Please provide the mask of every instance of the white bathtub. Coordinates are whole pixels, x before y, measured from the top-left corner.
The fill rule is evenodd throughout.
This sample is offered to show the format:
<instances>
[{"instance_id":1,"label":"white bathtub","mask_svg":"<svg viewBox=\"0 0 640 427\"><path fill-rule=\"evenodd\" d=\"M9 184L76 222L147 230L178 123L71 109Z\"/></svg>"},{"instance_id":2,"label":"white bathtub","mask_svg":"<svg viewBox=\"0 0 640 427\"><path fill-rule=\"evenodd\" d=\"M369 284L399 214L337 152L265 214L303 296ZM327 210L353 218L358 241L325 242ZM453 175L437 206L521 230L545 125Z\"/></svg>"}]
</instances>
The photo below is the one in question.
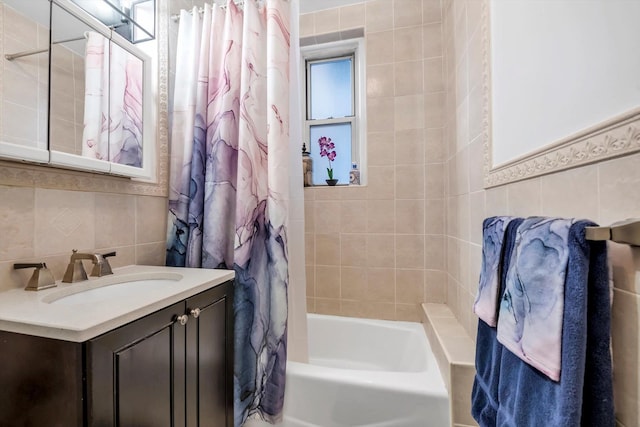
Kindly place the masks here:
<instances>
[{"instance_id":1,"label":"white bathtub","mask_svg":"<svg viewBox=\"0 0 640 427\"><path fill-rule=\"evenodd\" d=\"M442 427L449 426L449 398L422 326L418 323L372 320L308 314L309 349L309 364L288 362L283 427ZM249 423L251 427L265 424Z\"/></svg>"}]
</instances>

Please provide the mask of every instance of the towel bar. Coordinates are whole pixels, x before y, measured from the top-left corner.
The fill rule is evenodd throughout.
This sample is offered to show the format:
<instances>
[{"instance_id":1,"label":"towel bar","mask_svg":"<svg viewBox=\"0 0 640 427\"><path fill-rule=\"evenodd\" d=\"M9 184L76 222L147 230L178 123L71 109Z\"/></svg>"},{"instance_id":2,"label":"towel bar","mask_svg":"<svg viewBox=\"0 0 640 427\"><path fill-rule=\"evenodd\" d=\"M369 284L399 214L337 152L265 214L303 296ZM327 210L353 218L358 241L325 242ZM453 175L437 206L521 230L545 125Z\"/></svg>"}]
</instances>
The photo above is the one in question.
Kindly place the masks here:
<instances>
[{"instance_id":1,"label":"towel bar","mask_svg":"<svg viewBox=\"0 0 640 427\"><path fill-rule=\"evenodd\" d=\"M587 240L597 241L610 240L619 243L628 244L634 246L640 246L640 219L628 219L623 221L617 222L607 227L586 227L585 235Z\"/></svg>"}]
</instances>

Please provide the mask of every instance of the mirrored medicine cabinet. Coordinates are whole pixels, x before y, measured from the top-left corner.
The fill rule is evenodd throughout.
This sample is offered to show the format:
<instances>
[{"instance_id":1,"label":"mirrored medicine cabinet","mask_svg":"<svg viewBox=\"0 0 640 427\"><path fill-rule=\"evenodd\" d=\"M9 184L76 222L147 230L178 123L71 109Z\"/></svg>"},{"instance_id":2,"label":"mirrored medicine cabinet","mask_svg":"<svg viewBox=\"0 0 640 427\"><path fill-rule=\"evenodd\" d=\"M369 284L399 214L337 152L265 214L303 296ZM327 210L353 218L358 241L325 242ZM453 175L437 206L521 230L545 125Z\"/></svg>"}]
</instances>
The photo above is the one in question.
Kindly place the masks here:
<instances>
[{"instance_id":1,"label":"mirrored medicine cabinet","mask_svg":"<svg viewBox=\"0 0 640 427\"><path fill-rule=\"evenodd\" d=\"M15 10L5 12L5 23L14 14L17 22L5 24L3 43L4 63L2 102L3 112L0 124L0 158L47 165L55 167L152 180L155 174L156 110L151 57L144 48L145 43L133 44L117 31L122 25L105 25L74 2L67 0L4 0L5 5ZM142 34L149 39L150 34L132 26L127 35ZM15 36L9 32L8 25L15 25ZM143 0L154 7L155 0Z\"/></svg>"}]
</instances>

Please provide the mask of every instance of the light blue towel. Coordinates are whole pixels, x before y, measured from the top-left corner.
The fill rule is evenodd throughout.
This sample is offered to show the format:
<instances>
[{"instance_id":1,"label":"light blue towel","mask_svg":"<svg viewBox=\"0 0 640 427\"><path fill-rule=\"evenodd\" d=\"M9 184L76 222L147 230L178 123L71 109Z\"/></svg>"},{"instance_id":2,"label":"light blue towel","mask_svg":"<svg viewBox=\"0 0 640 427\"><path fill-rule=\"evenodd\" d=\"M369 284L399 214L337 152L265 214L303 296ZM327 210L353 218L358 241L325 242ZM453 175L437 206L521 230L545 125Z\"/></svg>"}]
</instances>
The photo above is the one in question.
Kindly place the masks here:
<instances>
[{"instance_id":1,"label":"light blue towel","mask_svg":"<svg viewBox=\"0 0 640 427\"><path fill-rule=\"evenodd\" d=\"M498 394L498 405L496 425L517 427L530 426L552 426L575 427L581 426L610 427L615 423L613 401L611 360L609 348L610 336L610 304L606 246L605 242L589 242L585 240L585 226L596 225L586 221L578 221L571 226L568 237L569 252L568 267L565 281L562 338L561 376L559 382L553 381L506 349L501 354Z\"/></svg>"},{"instance_id":2,"label":"light blue towel","mask_svg":"<svg viewBox=\"0 0 640 427\"><path fill-rule=\"evenodd\" d=\"M561 369L561 346L564 300L565 279L569 254L568 237L570 227L574 221L570 219L533 217L526 219L518 228L513 256L506 275L505 289L500 306L497 334L498 341L513 353L555 381L559 381Z\"/></svg>"},{"instance_id":3,"label":"light blue towel","mask_svg":"<svg viewBox=\"0 0 640 427\"><path fill-rule=\"evenodd\" d=\"M499 280L502 269L503 242L507 225L515 218L507 216L497 216L488 218L483 221L483 233L482 262L477 294L473 309L475 314L486 323L494 328L497 324L499 300Z\"/></svg>"}]
</instances>

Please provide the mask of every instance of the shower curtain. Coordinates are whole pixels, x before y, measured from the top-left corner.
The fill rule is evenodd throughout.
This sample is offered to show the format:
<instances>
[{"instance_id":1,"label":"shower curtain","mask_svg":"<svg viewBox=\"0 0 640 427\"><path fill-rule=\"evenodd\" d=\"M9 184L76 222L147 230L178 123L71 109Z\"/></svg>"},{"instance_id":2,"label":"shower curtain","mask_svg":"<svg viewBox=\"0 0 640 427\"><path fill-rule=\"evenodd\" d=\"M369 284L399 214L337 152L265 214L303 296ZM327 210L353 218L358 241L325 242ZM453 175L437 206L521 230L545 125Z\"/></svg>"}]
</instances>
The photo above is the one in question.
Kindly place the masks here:
<instances>
[{"instance_id":1,"label":"shower curtain","mask_svg":"<svg viewBox=\"0 0 640 427\"><path fill-rule=\"evenodd\" d=\"M234 390L235 426L241 426L247 418L259 418L273 423L281 420L284 395L285 366L287 353L287 289L289 278L287 244L289 188L289 3L283 0L267 0L260 6L252 0L245 2L242 11L230 0L225 10L206 5L201 16L195 7L191 14L181 11L178 37L170 163L170 185L167 254L167 265L176 266L236 269L234 301L235 333Z\"/></svg>"},{"instance_id":2,"label":"shower curtain","mask_svg":"<svg viewBox=\"0 0 640 427\"><path fill-rule=\"evenodd\" d=\"M84 124L82 142L82 155L88 157L142 168L142 109L143 65L142 61L97 32L89 31L84 34L87 39L85 55L85 91Z\"/></svg>"}]
</instances>

